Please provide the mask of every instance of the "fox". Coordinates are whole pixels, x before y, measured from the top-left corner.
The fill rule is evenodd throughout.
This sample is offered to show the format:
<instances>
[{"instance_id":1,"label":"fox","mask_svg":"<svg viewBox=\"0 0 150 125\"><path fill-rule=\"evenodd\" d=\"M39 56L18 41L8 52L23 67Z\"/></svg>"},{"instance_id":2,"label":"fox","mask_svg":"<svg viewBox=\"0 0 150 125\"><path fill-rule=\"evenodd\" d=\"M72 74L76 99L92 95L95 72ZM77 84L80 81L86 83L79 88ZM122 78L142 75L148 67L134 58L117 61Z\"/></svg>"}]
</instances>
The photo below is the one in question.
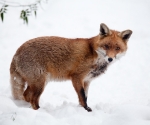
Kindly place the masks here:
<instances>
[{"instance_id":1,"label":"fox","mask_svg":"<svg viewBox=\"0 0 150 125\"><path fill-rule=\"evenodd\" d=\"M17 50L14 56L10 65L10 79L12 95L14 99L23 100L29 102L34 110L40 109L39 103L39 99L45 88L48 82L53 81L58 81L71 80L74 88L77 94L78 99L81 106L82 107L89 112L93 111L92 110L87 103L88 92L89 86L92 80L96 78L105 72L110 64L121 57L126 53L127 49L127 44L132 32L131 30L118 31L109 29L107 25L101 22L98 35L90 38L67 38L55 36L46 36L34 38L22 44Z\"/></svg>"}]
</instances>

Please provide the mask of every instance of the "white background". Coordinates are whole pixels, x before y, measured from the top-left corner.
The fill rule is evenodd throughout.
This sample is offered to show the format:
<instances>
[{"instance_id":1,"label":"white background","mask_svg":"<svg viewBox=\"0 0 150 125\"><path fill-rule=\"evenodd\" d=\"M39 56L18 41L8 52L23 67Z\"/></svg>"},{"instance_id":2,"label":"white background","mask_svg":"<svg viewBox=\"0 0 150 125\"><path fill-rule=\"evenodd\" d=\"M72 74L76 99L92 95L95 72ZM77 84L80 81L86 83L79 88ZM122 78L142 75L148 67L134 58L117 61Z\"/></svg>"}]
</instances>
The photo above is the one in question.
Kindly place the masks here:
<instances>
[{"instance_id":1,"label":"white background","mask_svg":"<svg viewBox=\"0 0 150 125\"><path fill-rule=\"evenodd\" d=\"M29 24L25 26L20 18L20 11L27 8L19 8L8 7L8 11L4 16L4 23L0 22L0 98L0 125L53 125L99 125L150 125L150 49L150 0L145 0L92 0L50 0L46 3L42 2L42 8L39 6L36 19L33 14L29 19ZM94 111L90 113L88 112L78 105L78 99L70 81L62 82L50 82L46 88L40 99L40 103L41 109L34 111L29 104L23 101L13 100L10 89L9 74L9 69L12 58L19 46L29 39L41 36L60 36L72 38L82 37L83 38L89 38L98 34L99 32L99 27L100 23L105 23L109 28L121 31L128 29L132 29L133 33L128 43L128 49L126 55L109 67L106 73L95 80L93 80L90 86L89 91L88 104ZM34 2L34 0L27 0L22 1L18 0L21 4L28 4Z\"/></svg>"}]
</instances>

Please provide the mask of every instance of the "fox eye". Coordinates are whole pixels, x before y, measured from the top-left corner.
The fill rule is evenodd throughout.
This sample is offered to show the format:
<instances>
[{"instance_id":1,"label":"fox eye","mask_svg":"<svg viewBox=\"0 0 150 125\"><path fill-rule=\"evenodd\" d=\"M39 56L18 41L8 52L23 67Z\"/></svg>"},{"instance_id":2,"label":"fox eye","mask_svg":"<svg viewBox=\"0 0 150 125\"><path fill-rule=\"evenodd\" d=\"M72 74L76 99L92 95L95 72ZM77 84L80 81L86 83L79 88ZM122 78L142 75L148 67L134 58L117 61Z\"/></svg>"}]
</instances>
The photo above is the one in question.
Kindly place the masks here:
<instances>
[{"instance_id":1,"label":"fox eye","mask_svg":"<svg viewBox=\"0 0 150 125\"><path fill-rule=\"evenodd\" d=\"M104 49L108 50L109 48L110 47L106 44L105 46L104 44Z\"/></svg>"},{"instance_id":2,"label":"fox eye","mask_svg":"<svg viewBox=\"0 0 150 125\"><path fill-rule=\"evenodd\" d=\"M116 50L120 50L120 47L116 47Z\"/></svg>"}]
</instances>

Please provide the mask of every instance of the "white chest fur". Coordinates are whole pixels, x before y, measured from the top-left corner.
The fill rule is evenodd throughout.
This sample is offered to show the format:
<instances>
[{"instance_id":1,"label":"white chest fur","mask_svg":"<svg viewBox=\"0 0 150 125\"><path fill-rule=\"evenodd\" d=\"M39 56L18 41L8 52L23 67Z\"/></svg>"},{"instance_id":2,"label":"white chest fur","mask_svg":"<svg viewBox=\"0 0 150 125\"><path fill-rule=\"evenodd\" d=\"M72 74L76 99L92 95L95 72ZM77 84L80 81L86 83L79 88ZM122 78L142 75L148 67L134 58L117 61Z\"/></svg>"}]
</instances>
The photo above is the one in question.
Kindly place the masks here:
<instances>
[{"instance_id":1,"label":"white chest fur","mask_svg":"<svg viewBox=\"0 0 150 125\"><path fill-rule=\"evenodd\" d=\"M93 79L97 77L103 73L104 73L107 68L108 64L103 55L99 55L99 56L91 68L91 70L87 75L84 80L85 82L89 82Z\"/></svg>"}]
</instances>

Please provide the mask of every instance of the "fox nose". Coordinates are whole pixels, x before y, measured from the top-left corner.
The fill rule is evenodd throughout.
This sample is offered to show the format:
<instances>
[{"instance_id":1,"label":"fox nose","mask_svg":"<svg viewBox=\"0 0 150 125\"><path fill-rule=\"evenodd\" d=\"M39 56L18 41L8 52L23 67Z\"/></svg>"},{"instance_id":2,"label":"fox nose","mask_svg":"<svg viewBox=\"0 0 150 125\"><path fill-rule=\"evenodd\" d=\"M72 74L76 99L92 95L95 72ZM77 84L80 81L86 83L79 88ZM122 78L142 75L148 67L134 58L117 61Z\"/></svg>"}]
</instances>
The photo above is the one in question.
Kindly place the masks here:
<instances>
[{"instance_id":1,"label":"fox nose","mask_svg":"<svg viewBox=\"0 0 150 125\"><path fill-rule=\"evenodd\" d=\"M114 60L112 58L108 58L108 61L111 62Z\"/></svg>"}]
</instances>

